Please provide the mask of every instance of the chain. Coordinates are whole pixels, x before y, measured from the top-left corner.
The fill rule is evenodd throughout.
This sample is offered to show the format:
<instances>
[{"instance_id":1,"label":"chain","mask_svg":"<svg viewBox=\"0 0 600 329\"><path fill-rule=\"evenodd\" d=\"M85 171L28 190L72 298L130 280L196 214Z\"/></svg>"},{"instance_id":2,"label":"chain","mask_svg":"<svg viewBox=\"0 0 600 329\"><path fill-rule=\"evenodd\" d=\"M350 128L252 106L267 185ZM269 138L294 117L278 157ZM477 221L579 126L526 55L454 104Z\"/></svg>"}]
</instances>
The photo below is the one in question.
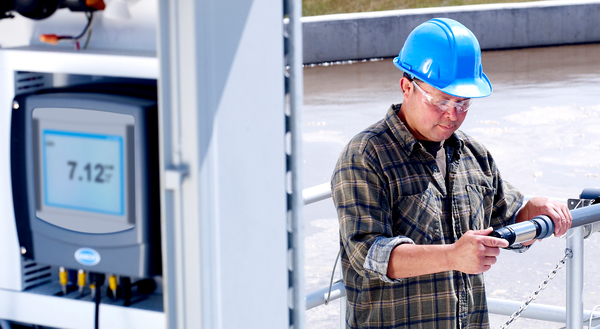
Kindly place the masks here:
<instances>
[{"instance_id":1,"label":"chain","mask_svg":"<svg viewBox=\"0 0 600 329\"><path fill-rule=\"evenodd\" d=\"M551 271L548 276L540 285L537 290L532 293L529 297L527 301L522 304L518 311L512 314L509 320L500 327L500 329L505 329L509 327L521 314L523 312L529 307L530 303L538 297L541 291L545 289L549 282L554 278L557 273L565 264L567 258L572 258L572 249L567 248L563 257L558 263L554 270Z\"/></svg>"}]
</instances>

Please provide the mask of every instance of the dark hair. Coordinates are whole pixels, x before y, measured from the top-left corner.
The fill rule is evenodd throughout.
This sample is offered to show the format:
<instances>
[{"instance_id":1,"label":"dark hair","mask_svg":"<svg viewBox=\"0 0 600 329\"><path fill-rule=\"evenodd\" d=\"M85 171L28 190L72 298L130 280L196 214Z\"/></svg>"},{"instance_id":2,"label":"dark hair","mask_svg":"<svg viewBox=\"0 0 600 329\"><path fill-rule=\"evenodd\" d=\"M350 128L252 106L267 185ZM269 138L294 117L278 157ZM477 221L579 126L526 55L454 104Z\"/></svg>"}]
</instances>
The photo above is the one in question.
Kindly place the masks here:
<instances>
[{"instance_id":1,"label":"dark hair","mask_svg":"<svg viewBox=\"0 0 600 329\"><path fill-rule=\"evenodd\" d=\"M423 81L415 77L411 77L411 75L405 72L403 73L403 77L405 77L411 81L416 80L418 82L423 82Z\"/></svg>"}]
</instances>

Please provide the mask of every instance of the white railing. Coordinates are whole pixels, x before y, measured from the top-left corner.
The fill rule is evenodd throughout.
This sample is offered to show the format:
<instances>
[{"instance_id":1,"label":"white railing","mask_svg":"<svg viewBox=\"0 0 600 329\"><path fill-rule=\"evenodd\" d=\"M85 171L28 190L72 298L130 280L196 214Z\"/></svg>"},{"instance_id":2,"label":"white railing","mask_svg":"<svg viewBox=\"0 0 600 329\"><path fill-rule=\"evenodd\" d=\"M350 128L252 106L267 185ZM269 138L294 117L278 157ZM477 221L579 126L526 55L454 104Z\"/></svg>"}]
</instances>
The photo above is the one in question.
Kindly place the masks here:
<instances>
[{"instance_id":1,"label":"white railing","mask_svg":"<svg viewBox=\"0 0 600 329\"><path fill-rule=\"evenodd\" d=\"M566 264L567 277L566 292L567 307L561 307L531 303L527 309L521 313L521 317L553 322L565 323L567 329L581 328L590 318L597 319L596 325L600 319L600 311L596 312L589 310L584 310L582 297L583 287L583 267L584 263L583 256L584 226L571 228L567 233L566 247L572 251L572 257L568 258ZM340 328L344 328L345 306L345 289L342 281L338 281L332 285L330 295L328 286L308 294L306 298L306 310L325 305L329 294L329 302L341 298ZM523 302L489 298L487 300L489 313L509 316L518 311ZM331 197L330 184L326 183L302 190L305 206ZM596 228L600 222L596 222L588 235L598 230ZM532 196L525 196L525 200L529 200Z\"/></svg>"},{"instance_id":2,"label":"white railing","mask_svg":"<svg viewBox=\"0 0 600 329\"><path fill-rule=\"evenodd\" d=\"M319 185L304 189L302 193L305 205L311 204L316 202L330 198L331 196L330 183L325 183Z\"/></svg>"},{"instance_id":3,"label":"white railing","mask_svg":"<svg viewBox=\"0 0 600 329\"><path fill-rule=\"evenodd\" d=\"M331 290L331 294L329 294L329 290L329 286L318 290L311 293L306 297L306 310L311 309L321 305L325 304L329 295L329 302L346 296L346 294L343 282L337 281L332 285Z\"/></svg>"}]
</instances>

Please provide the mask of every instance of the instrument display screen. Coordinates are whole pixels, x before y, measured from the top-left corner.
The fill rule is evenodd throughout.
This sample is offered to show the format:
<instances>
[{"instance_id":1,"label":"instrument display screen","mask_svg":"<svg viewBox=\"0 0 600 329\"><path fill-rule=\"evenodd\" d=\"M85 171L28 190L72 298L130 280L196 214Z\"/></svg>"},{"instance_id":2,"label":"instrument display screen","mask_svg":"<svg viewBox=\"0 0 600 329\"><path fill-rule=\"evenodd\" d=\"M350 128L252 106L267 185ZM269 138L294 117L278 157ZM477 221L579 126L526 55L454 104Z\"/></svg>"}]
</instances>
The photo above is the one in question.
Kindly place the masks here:
<instances>
[{"instance_id":1,"label":"instrument display screen","mask_svg":"<svg viewBox=\"0 0 600 329\"><path fill-rule=\"evenodd\" d=\"M50 130L45 130L42 134L43 155L42 166L44 185L43 197L45 205L121 216L124 215L124 179L123 175L124 157L123 136L106 135Z\"/></svg>"}]
</instances>

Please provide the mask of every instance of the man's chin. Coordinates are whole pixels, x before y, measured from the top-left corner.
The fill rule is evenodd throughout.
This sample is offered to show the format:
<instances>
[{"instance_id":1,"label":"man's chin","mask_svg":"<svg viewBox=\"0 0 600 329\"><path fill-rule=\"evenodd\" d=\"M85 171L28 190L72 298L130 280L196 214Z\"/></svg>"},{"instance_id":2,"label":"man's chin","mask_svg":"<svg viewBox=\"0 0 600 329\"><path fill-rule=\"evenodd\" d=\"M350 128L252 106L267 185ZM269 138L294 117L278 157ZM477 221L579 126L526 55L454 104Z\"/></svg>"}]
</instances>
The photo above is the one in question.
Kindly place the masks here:
<instances>
[{"instance_id":1,"label":"man's chin","mask_svg":"<svg viewBox=\"0 0 600 329\"><path fill-rule=\"evenodd\" d=\"M449 138L455 132L457 128L456 127L448 128L444 126L438 126L438 130L435 135L436 136L431 136L437 141L443 141Z\"/></svg>"}]
</instances>

